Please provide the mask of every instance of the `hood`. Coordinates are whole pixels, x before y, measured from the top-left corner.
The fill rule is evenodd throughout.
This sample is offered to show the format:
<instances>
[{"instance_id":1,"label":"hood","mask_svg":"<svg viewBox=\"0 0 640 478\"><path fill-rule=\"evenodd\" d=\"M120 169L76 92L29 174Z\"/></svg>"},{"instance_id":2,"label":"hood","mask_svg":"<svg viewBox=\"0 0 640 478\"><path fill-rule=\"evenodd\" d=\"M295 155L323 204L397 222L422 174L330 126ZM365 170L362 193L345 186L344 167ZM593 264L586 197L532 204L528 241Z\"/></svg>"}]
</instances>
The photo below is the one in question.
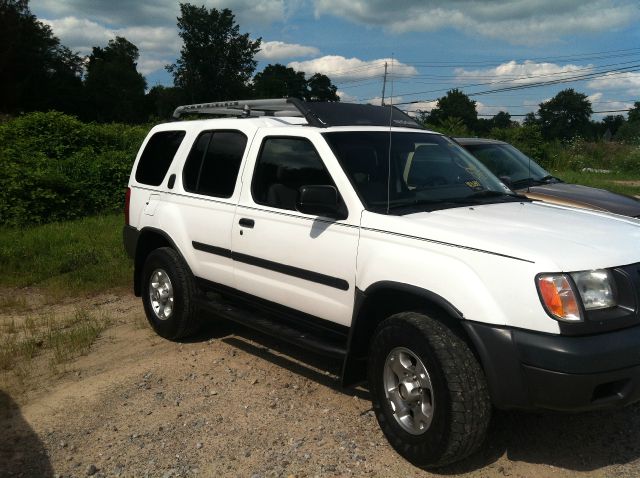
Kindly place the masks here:
<instances>
[{"instance_id":1,"label":"hood","mask_svg":"<svg viewBox=\"0 0 640 478\"><path fill-rule=\"evenodd\" d=\"M363 217L363 226L442 243L453 244L467 249L484 251L536 263L540 272L577 271L626 265L640 261L640 220L590 210L570 208L538 202L522 203L514 202L448 209L397 216L386 216L370 213Z\"/></svg>"},{"instance_id":2,"label":"hood","mask_svg":"<svg viewBox=\"0 0 640 478\"><path fill-rule=\"evenodd\" d=\"M602 189L573 184L559 183L535 186L517 191L532 199L570 206L595 209L633 217L640 217L640 201L632 197L615 193Z\"/></svg>"}]
</instances>

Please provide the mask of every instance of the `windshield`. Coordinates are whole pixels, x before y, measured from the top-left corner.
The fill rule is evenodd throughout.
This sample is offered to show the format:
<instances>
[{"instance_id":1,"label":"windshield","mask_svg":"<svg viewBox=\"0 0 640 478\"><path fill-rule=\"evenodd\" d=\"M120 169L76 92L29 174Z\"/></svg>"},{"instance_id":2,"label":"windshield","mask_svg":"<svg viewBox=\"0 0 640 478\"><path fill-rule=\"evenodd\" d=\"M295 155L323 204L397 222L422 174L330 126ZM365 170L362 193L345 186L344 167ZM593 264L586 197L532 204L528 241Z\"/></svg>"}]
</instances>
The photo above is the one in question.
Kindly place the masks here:
<instances>
[{"instance_id":1,"label":"windshield","mask_svg":"<svg viewBox=\"0 0 640 478\"><path fill-rule=\"evenodd\" d=\"M371 131L365 132L336 132L323 134L368 210L398 214L408 213L416 210L433 210L475 203L500 202L506 200L517 200L513 193L474 157L446 137L429 133Z\"/></svg>"},{"instance_id":2,"label":"windshield","mask_svg":"<svg viewBox=\"0 0 640 478\"><path fill-rule=\"evenodd\" d=\"M489 169L497 176L509 178L514 187L524 187L531 181L539 182L551 177L550 173L545 170L541 166L517 149L509 144L480 144L478 145L465 145L465 148L475 156Z\"/></svg>"}]
</instances>

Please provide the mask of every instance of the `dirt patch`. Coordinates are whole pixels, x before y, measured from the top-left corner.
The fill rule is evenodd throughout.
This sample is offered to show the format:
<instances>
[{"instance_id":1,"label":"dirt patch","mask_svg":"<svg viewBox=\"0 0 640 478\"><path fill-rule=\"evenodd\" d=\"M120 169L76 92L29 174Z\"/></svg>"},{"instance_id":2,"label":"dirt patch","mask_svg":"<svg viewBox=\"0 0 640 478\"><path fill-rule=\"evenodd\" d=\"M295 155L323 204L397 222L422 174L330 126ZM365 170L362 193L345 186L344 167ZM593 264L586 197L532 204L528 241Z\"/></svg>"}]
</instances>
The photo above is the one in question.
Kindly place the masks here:
<instances>
[{"instance_id":1,"label":"dirt patch","mask_svg":"<svg viewBox=\"0 0 640 478\"><path fill-rule=\"evenodd\" d=\"M42 370L35 381L21 391L11 391L0 384L0 476L187 476L272 477L340 476L419 477L446 475L472 477L567 477L572 476L633 477L640 476L640 405L612 411L575 415L536 413L496 412L484 448L465 462L433 474L415 468L394 453L380 432L365 389L340 390L336 379L340 364L279 343L248 330L214 319L198 339L185 343L173 343L158 338L146 327L139 299L126 295L86 299L60 307L89 307L96 311L108 310L114 324L104 331L89 353L67 364L62 370Z\"/></svg>"},{"instance_id":2,"label":"dirt patch","mask_svg":"<svg viewBox=\"0 0 640 478\"><path fill-rule=\"evenodd\" d=\"M640 181L638 180L610 180L611 183L620 185L636 187L640 187Z\"/></svg>"}]
</instances>

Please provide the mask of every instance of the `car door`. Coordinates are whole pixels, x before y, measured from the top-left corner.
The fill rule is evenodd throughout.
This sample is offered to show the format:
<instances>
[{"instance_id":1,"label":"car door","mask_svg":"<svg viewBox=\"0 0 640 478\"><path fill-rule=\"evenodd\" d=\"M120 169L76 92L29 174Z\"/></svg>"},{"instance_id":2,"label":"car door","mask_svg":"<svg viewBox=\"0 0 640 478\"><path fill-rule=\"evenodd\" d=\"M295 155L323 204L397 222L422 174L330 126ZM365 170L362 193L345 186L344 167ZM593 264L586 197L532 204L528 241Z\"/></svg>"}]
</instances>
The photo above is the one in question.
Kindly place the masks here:
<instances>
[{"instance_id":1,"label":"car door","mask_svg":"<svg viewBox=\"0 0 640 478\"><path fill-rule=\"evenodd\" d=\"M359 235L359 223L362 207L331 151L319 134L308 137L280 132L277 136L262 132L257 133L243 177L243 186L232 230L232 246L235 269L235 287L244 292L320 318L345 325L350 324L354 301L357 247ZM345 208L346 219L339 220L300 213L295 207L298 190L303 185L335 185Z\"/></svg>"},{"instance_id":2,"label":"car door","mask_svg":"<svg viewBox=\"0 0 640 478\"><path fill-rule=\"evenodd\" d=\"M221 124L219 128L208 128L200 131L194 140L177 185L175 217L165 215L168 223L166 227L177 229L185 236L182 242L188 250L184 252L196 278L229 286L233 285L233 263L230 256L231 248L231 230L240 189L238 180L240 169L252 131L243 131L239 128L227 129Z\"/></svg>"}]
</instances>

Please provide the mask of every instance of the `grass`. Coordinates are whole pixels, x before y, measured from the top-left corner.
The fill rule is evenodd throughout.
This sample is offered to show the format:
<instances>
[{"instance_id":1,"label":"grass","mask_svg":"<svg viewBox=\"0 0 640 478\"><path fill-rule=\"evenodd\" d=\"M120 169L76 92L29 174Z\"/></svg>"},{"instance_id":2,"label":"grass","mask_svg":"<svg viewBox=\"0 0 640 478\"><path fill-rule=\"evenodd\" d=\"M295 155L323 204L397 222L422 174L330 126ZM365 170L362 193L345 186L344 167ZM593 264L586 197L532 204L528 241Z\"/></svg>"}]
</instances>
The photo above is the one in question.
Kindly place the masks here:
<instances>
[{"instance_id":1,"label":"grass","mask_svg":"<svg viewBox=\"0 0 640 478\"><path fill-rule=\"evenodd\" d=\"M58 298L101 292L109 289L129 287L132 275L132 265L124 250L122 242L122 232L123 220L122 216L113 214L26 228L0 228L0 263L2 267L0 278L0 288L10 288L35 287L48 295ZM19 307L22 303L20 298L5 298L1 299L8 306Z\"/></svg>"},{"instance_id":2,"label":"grass","mask_svg":"<svg viewBox=\"0 0 640 478\"><path fill-rule=\"evenodd\" d=\"M110 318L104 315L96 316L83 309L77 309L74 314L68 317L56 318L48 316L32 317L27 317L20 326L16 325L15 319L4 320L0 325L0 370L8 371L28 369L32 359L39 355L48 354L50 365L55 366L79 356L87 353L90 347L96 339L110 324Z\"/></svg>"},{"instance_id":3,"label":"grass","mask_svg":"<svg viewBox=\"0 0 640 478\"><path fill-rule=\"evenodd\" d=\"M606 189L615 192L632 196L636 195L640 195L640 174L624 173L619 172L605 173L600 173L573 171L551 171L554 175L569 183L574 183L592 187ZM629 182L628 184L620 183L622 182Z\"/></svg>"}]
</instances>

